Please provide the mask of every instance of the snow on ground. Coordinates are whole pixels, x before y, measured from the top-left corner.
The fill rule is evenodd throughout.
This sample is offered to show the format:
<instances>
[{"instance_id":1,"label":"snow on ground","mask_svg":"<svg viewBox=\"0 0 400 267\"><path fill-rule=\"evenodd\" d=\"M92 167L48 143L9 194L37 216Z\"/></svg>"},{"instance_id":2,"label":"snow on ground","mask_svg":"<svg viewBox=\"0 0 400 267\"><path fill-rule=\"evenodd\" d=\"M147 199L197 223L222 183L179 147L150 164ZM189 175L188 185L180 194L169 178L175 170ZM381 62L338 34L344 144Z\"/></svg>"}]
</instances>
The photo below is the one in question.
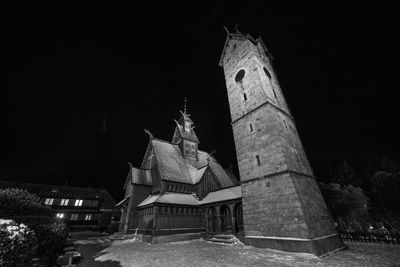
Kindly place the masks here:
<instances>
[{"instance_id":1,"label":"snow on ground","mask_svg":"<svg viewBox=\"0 0 400 267\"><path fill-rule=\"evenodd\" d=\"M105 238L100 238L100 240L108 240L110 242L86 243L79 240L77 244L85 259L80 266L163 266L292 266L396 266L400 266L400 246L375 244L355 243L349 243L349 249L335 253L325 258L319 258L311 254L301 253L291 253L240 245L241 244L227 245L209 242L201 239L199 240L185 241L154 245L129 239L127 240L112 240Z\"/></svg>"}]
</instances>

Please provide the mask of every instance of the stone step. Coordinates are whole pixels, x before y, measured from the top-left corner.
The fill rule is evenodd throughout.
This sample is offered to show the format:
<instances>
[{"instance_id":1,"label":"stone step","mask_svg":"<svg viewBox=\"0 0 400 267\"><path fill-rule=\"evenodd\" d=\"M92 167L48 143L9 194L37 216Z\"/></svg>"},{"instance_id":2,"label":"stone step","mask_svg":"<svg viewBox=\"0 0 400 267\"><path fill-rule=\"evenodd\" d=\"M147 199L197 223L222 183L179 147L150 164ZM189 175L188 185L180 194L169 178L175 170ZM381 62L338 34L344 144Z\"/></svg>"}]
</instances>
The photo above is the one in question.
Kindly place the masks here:
<instances>
[{"instance_id":1,"label":"stone step","mask_svg":"<svg viewBox=\"0 0 400 267\"><path fill-rule=\"evenodd\" d=\"M213 237L214 238L207 240L209 241L217 243L223 243L232 244L236 241L229 239L221 239Z\"/></svg>"},{"instance_id":2,"label":"stone step","mask_svg":"<svg viewBox=\"0 0 400 267\"><path fill-rule=\"evenodd\" d=\"M222 234L218 234L214 236L214 238L221 239L231 239L235 237L234 235L226 235Z\"/></svg>"}]
</instances>

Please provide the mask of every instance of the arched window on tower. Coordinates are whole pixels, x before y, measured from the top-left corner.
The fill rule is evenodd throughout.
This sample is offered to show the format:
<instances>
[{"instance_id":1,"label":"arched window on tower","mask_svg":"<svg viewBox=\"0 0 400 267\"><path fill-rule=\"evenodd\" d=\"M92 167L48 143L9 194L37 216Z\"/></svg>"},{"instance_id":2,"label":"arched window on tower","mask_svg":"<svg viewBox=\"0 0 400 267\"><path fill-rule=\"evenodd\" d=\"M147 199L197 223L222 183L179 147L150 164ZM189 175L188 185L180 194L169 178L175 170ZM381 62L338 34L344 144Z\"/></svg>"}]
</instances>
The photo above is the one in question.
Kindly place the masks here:
<instances>
[{"instance_id":1,"label":"arched window on tower","mask_svg":"<svg viewBox=\"0 0 400 267\"><path fill-rule=\"evenodd\" d=\"M239 83L240 81L241 83L245 75L245 70L241 69L236 75L235 78L235 82Z\"/></svg>"}]
</instances>

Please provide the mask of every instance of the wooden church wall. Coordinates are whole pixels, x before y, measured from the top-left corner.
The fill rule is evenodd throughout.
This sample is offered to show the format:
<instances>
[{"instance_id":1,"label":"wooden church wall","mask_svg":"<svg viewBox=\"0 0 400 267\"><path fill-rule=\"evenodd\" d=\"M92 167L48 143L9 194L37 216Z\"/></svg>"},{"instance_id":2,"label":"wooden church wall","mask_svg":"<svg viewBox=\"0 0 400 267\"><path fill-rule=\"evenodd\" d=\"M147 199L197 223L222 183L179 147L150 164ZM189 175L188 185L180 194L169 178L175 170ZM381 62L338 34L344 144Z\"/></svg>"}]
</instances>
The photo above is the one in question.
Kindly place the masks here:
<instances>
[{"instance_id":1,"label":"wooden church wall","mask_svg":"<svg viewBox=\"0 0 400 267\"><path fill-rule=\"evenodd\" d=\"M172 234L190 232L198 232L204 230L204 223L203 216L199 208L183 206L159 206L158 211L157 218L156 229L159 234Z\"/></svg>"},{"instance_id":2,"label":"wooden church wall","mask_svg":"<svg viewBox=\"0 0 400 267\"><path fill-rule=\"evenodd\" d=\"M160 176L156 165L155 164L151 167L150 171L152 179L152 183L153 187L152 194L159 192L160 192L161 186Z\"/></svg>"},{"instance_id":3,"label":"wooden church wall","mask_svg":"<svg viewBox=\"0 0 400 267\"><path fill-rule=\"evenodd\" d=\"M138 233L145 234L151 234L151 231L153 227L153 215L154 207L148 207L150 208L146 208L138 210Z\"/></svg>"},{"instance_id":4,"label":"wooden church wall","mask_svg":"<svg viewBox=\"0 0 400 267\"><path fill-rule=\"evenodd\" d=\"M161 183L161 190L163 193L166 192L186 193L190 193L194 192L194 186L190 184L187 184L169 181L162 180Z\"/></svg>"},{"instance_id":5,"label":"wooden church wall","mask_svg":"<svg viewBox=\"0 0 400 267\"><path fill-rule=\"evenodd\" d=\"M196 193L200 200L204 198L206 196L212 191L214 191L220 188L220 185L218 185L215 178L214 177L212 172L208 169L207 169L203 177L197 185L196 183L195 191L196 189Z\"/></svg>"},{"instance_id":6,"label":"wooden church wall","mask_svg":"<svg viewBox=\"0 0 400 267\"><path fill-rule=\"evenodd\" d=\"M139 211L136 208L138 204L139 204L151 194L152 188L151 186L147 185L133 184L132 187L132 191L130 195L131 197L130 209L131 209L129 213L129 223L128 228L131 229L136 229L138 226Z\"/></svg>"}]
</instances>

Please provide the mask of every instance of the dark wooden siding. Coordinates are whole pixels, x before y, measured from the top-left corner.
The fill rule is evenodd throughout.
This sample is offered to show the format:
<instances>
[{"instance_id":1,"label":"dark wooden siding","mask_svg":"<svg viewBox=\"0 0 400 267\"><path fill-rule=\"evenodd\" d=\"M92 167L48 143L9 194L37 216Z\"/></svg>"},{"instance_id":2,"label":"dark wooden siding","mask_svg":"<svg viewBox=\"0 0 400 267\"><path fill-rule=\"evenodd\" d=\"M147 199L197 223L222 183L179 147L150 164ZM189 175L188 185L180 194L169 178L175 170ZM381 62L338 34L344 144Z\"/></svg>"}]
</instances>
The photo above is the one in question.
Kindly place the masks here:
<instances>
[{"instance_id":1,"label":"dark wooden siding","mask_svg":"<svg viewBox=\"0 0 400 267\"><path fill-rule=\"evenodd\" d=\"M212 191L214 191L221 188L221 186L214 177L214 175L210 169L207 169L204 174L203 177L197 185L196 183L195 190L197 195L200 200L204 198L206 196Z\"/></svg>"},{"instance_id":2,"label":"dark wooden siding","mask_svg":"<svg viewBox=\"0 0 400 267\"><path fill-rule=\"evenodd\" d=\"M160 176L156 164L154 164L151 168L150 170L151 174L152 181L153 187L152 192L153 194L159 192L160 192L161 186Z\"/></svg>"},{"instance_id":3,"label":"dark wooden siding","mask_svg":"<svg viewBox=\"0 0 400 267\"><path fill-rule=\"evenodd\" d=\"M172 230L185 229L187 230L204 228L203 216L200 208L195 207L181 206L159 206L157 219L156 230L160 231L161 230Z\"/></svg>"},{"instance_id":4,"label":"dark wooden siding","mask_svg":"<svg viewBox=\"0 0 400 267\"><path fill-rule=\"evenodd\" d=\"M131 209L129 215L129 224L128 229L136 229L138 226L138 216L139 218L138 212L136 208L138 204L139 204L146 198L151 194L152 187L147 185L132 184L132 188L131 201L132 201L131 205Z\"/></svg>"},{"instance_id":5,"label":"dark wooden siding","mask_svg":"<svg viewBox=\"0 0 400 267\"><path fill-rule=\"evenodd\" d=\"M138 224L139 232L144 233L148 232L148 231L152 230L153 226L153 217L154 207L148 207L150 208L146 208L139 210L138 211Z\"/></svg>"},{"instance_id":6,"label":"dark wooden siding","mask_svg":"<svg viewBox=\"0 0 400 267\"><path fill-rule=\"evenodd\" d=\"M180 183L169 181L167 181L163 180L162 183L163 192L168 192L185 193L189 193L195 192L194 189L194 185L188 184Z\"/></svg>"}]
</instances>

